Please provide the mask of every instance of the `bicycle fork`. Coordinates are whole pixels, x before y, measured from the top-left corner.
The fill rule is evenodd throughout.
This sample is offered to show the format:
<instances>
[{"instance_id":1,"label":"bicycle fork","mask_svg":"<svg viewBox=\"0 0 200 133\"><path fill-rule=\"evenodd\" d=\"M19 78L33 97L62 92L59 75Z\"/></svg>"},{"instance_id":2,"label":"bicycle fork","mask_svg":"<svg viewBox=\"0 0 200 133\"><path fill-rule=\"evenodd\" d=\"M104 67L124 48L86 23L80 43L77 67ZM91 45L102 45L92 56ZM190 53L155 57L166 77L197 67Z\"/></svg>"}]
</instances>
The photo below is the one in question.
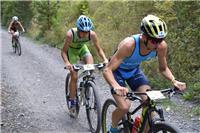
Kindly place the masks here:
<instances>
[{"instance_id":1,"label":"bicycle fork","mask_svg":"<svg viewBox=\"0 0 200 133\"><path fill-rule=\"evenodd\" d=\"M85 105L86 102L85 97L84 91L85 92L84 82L80 82L79 91L78 98L79 96L79 105Z\"/></svg>"}]
</instances>

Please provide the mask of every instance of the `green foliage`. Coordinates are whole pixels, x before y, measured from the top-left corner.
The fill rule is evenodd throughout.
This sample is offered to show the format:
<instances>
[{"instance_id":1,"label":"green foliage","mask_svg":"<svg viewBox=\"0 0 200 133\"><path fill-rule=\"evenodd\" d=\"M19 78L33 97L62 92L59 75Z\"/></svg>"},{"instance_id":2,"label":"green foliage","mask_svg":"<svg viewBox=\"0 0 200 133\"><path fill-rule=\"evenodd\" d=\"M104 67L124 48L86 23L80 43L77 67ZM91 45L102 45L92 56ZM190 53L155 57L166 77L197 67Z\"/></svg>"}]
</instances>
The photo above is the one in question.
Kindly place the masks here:
<instances>
[{"instance_id":1,"label":"green foliage","mask_svg":"<svg viewBox=\"0 0 200 133\"><path fill-rule=\"evenodd\" d=\"M153 14L160 17L166 21L169 33L165 39L168 45L168 58L167 56L168 65L177 79L181 81L185 81L189 87L184 96L187 99L194 99L199 102L200 98L200 91L199 87L200 73L200 44L199 46L200 38L200 2L196 1L125 1L90 1L86 0L80 1L49 1L41 1L27 2L17 1L7 2L9 1L2 2L1 11L2 16L1 21L3 25L7 25L8 21L14 14L22 16L25 23L28 21L31 26L28 30L31 36L36 39L41 40L55 47L62 48L65 40L67 30L76 26L76 20L80 14L84 14L90 17L94 24L94 29L97 34L101 46L105 52L107 57L112 56L118 45L125 37L140 33L140 23L142 18L147 14ZM169 87L171 83L163 78L159 73L157 59L142 63L142 67L145 73L155 88L162 88ZM89 45L90 49L96 60L98 59L94 45ZM25 5L29 7L31 8L25 8ZM21 6L20 3L24 3ZM30 15L29 12L33 12Z\"/></svg>"},{"instance_id":2,"label":"green foliage","mask_svg":"<svg viewBox=\"0 0 200 133\"><path fill-rule=\"evenodd\" d=\"M200 107L196 107L192 109L193 114L198 115L200 115Z\"/></svg>"},{"instance_id":3,"label":"green foliage","mask_svg":"<svg viewBox=\"0 0 200 133\"><path fill-rule=\"evenodd\" d=\"M89 12L88 1L82 1L78 6L78 7L80 10L79 9L80 14L87 15L89 15Z\"/></svg>"},{"instance_id":4,"label":"green foliage","mask_svg":"<svg viewBox=\"0 0 200 133\"><path fill-rule=\"evenodd\" d=\"M200 82L196 82L194 83L189 83L187 92L184 94L184 98L187 100L194 100L198 102L199 104L200 102L199 94L200 90Z\"/></svg>"},{"instance_id":5,"label":"green foliage","mask_svg":"<svg viewBox=\"0 0 200 133\"><path fill-rule=\"evenodd\" d=\"M35 11L35 16L34 14L35 22L38 26L40 30L41 33L37 34L42 38L43 37L45 37L45 33L48 34L48 32L53 29L51 29L53 24L54 19L56 19L56 15L58 6L57 7L58 3L54 1L49 1L50 0L46 1L34 1L33 4L33 8Z\"/></svg>"},{"instance_id":6,"label":"green foliage","mask_svg":"<svg viewBox=\"0 0 200 133\"><path fill-rule=\"evenodd\" d=\"M33 2L29 1L2 1L1 4L1 19L2 25L8 27L9 23L13 16L18 16L18 17L25 29L28 29L30 25L31 19L33 15L33 13L31 7L31 3Z\"/></svg>"}]
</instances>

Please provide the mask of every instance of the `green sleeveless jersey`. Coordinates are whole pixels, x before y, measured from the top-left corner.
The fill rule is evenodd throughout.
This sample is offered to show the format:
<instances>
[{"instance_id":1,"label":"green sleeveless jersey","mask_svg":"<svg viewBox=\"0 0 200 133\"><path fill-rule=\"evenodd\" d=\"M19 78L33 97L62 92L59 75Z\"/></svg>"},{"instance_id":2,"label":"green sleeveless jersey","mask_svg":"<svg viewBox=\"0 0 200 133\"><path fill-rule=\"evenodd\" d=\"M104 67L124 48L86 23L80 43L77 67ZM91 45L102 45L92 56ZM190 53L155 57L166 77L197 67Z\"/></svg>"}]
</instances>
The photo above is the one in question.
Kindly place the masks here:
<instances>
[{"instance_id":1,"label":"green sleeveless jersey","mask_svg":"<svg viewBox=\"0 0 200 133\"><path fill-rule=\"evenodd\" d=\"M83 47L85 45L89 44L90 40L90 33L89 36L85 38L81 38L78 36L78 32L77 28L73 28L71 29L73 36L72 45L71 43L70 48L79 49Z\"/></svg>"}]
</instances>

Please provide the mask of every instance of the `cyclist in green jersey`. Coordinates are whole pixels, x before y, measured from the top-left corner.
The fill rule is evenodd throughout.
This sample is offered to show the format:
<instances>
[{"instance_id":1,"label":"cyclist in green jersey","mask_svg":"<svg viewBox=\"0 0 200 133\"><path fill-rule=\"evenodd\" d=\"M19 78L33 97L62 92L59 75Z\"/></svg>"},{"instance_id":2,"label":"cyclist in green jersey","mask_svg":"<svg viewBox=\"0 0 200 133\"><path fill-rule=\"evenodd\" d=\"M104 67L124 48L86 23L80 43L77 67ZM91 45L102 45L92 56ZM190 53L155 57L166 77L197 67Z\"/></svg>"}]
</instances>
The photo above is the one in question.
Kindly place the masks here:
<instances>
[{"instance_id":1,"label":"cyclist in green jersey","mask_svg":"<svg viewBox=\"0 0 200 133\"><path fill-rule=\"evenodd\" d=\"M70 113L73 113L76 105L76 98L75 100L77 85L77 81L78 75L77 77L77 72L73 71L72 64L76 64L79 60L80 59L84 61L84 63L89 64L93 64L93 57L90 52L87 46L90 42L91 41L94 45L99 55L103 60L103 63L108 63L108 60L105 55L101 47L100 46L98 38L96 34L92 29L93 29L93 24L91 20L91 19L84 15L82 15L77 19L76 26L78 27L74 28L71 28L67 33L65 41L64 46L61 52L61 55L67 68L70 72L71 76L70 85L70 92L69 96L70 98L69 103L68 103L71 109Z\"/></svg>"}]
</instances>

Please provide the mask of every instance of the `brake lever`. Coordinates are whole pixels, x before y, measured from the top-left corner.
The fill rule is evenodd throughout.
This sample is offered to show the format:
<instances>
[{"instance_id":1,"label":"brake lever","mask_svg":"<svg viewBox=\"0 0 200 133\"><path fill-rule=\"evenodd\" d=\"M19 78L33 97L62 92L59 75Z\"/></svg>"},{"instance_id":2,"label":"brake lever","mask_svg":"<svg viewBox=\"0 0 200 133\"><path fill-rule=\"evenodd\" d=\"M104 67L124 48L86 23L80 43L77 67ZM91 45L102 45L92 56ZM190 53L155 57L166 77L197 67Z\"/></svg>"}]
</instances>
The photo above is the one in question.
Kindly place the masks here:
<instances>
[{"instance_id":1,"label":"brake lever","mask_svg":"<svg viewBox=\"0 0 200 133\"><path fill-rule=\"evenodd\" d=\"M172 90L168 92L168 98L170 99L173 95L178 94L183 95L183 92L181 91L176 87L172 88Z\"/></svg>"},{"instance_id":2,"label":"brake lever","mask_svg":"<svg viewBox=\"0 0 200 133\"><path fill-rule=\"evenodd\" d=\"M100 71L105 65L105 63L99 63L97 66L97 67Z\"/></svg>"},{"instance_id":3,"label":"brake lever","mask_svg":"<svg viewBox=\"0 0 200 133\"><path fill-rule=\"evenodd\" d=\"M77 65L73 65L73 68L76 72L80 70L81 68L81 67Z\"/></svg>"}]
</instances>

